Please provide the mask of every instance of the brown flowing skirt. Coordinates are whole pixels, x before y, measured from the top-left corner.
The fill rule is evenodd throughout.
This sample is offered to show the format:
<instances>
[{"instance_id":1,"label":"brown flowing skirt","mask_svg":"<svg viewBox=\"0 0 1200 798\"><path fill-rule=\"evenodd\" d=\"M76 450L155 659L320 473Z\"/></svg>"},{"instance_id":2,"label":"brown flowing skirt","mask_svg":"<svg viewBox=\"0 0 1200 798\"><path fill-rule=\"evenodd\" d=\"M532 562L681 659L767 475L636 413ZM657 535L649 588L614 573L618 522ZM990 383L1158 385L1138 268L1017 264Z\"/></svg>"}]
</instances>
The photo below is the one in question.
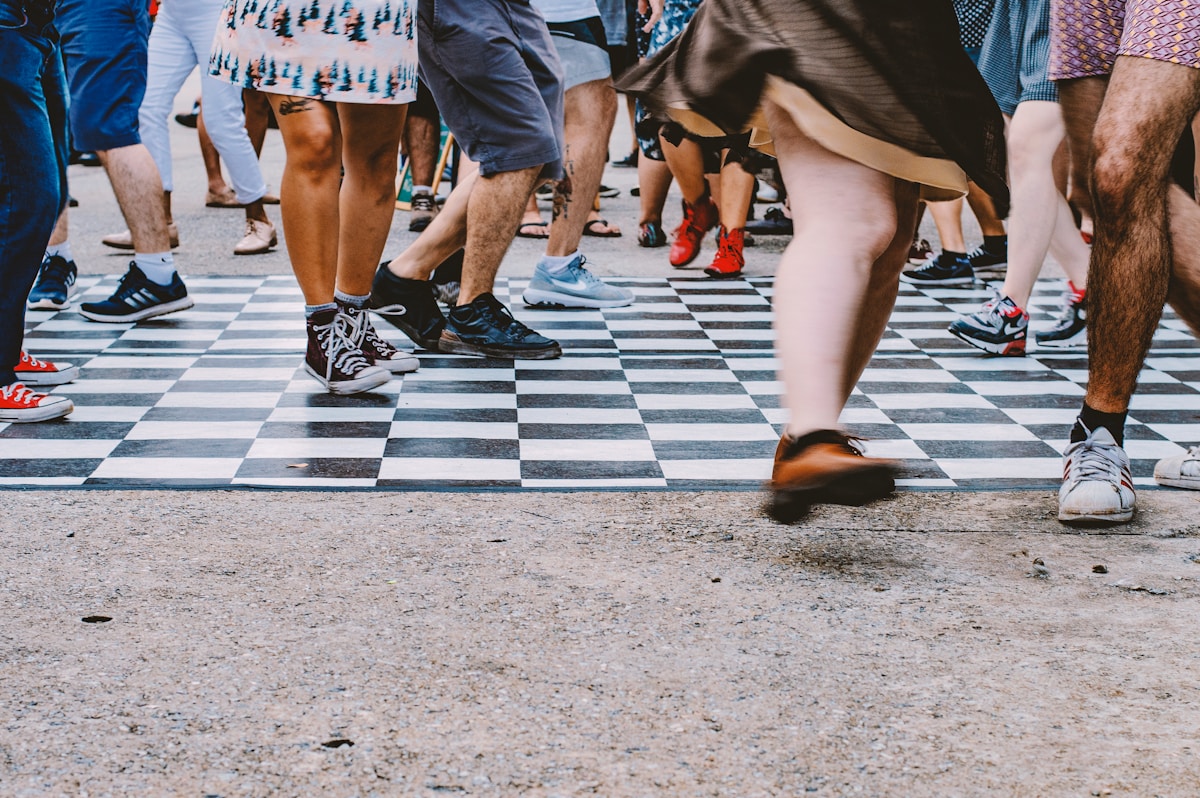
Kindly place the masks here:
<instances>
[{"instance_id":1,"label":"brown flowing skirt","mask_svg":"<svg viewBox=\"0 0 1200 798\"><path fill-rule=\"evenodd\" d=\"M1002 215L1008 208L1002 116L984 81L959 44L957 22L949 0L705 0L686 30L655 56L627 73L618 87L639 97L658 116L675 119L699 136L717 136L752 131L751 145L770 152L770 142L760 110L765 98L787 109L802 131L832 151L896 177L921 184L928 200L962 196L969 177L991 196Z\"/></svg>"}]
</instances>

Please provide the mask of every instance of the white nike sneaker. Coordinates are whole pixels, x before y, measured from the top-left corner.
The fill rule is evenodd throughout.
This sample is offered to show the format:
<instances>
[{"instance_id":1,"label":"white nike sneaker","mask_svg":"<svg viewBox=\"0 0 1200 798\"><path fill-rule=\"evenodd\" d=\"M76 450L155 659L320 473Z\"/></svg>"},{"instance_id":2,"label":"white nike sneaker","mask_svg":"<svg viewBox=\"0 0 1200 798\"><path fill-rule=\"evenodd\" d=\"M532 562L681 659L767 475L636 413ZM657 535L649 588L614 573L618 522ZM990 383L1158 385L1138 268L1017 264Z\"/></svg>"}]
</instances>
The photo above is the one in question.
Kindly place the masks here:
<instances>
[{"instance_id":1,"label":"white nike sneaker","mask_svg":"<svg viewBox=\"0 0 1200 798\"><path fill-rule=\"evenodd\" d=\"M1129 522L1134 515L1136 499L1128 457L1106 428L1101 427L1089 432L1087 439L1069 445L1064 452L1064 470L1063 483L1060 489L1058 519L1064 523L1100 524Z\"/></svg>"}]
</instances>

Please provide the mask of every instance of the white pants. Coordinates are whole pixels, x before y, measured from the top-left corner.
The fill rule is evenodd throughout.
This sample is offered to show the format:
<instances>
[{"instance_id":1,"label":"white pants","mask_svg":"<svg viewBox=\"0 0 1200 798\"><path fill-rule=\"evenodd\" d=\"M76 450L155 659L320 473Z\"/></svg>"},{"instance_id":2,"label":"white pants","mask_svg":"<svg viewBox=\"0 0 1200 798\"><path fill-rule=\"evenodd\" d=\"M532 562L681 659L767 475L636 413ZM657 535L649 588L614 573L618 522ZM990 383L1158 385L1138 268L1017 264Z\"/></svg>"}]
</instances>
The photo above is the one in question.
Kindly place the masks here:
<instances>
[{"instance_id":1,"label":"white pants","mask_svg":"<svg viewBox=\"0 0 1200 798\"><path fill-rule=\"evenodd\" d=\"M198 66L206 73L211 48L224 0L172 0L163 4L154 24L149 40L147 88L139 113L140 133L160 172L164 191L174 190L168 124L175 98L190 74ZM261 199L267 191L257 156L246 132L241 88L204 74L201 79L203 117L209 136L226 165L239 203L247 204Z\"/></svg>"}]
</instances>

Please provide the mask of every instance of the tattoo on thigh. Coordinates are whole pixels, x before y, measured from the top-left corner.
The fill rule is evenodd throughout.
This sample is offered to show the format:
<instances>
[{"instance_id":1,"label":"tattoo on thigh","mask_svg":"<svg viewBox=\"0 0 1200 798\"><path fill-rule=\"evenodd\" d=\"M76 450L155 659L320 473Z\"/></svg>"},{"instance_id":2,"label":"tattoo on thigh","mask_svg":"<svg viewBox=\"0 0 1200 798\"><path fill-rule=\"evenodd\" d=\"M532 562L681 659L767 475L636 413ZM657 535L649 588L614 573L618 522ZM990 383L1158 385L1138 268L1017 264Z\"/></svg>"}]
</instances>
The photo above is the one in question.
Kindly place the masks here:
<instances>
[{"instance_id":1,"label":"tattoo on thigh","mask_svg":"<svg viewBox=\"0 0 1200 798\"><path fill-rule=\"evenodd\" d=\"M279 113L284 116L302 112L309 110L315 101L308 98L289 99L281 100L279 108Z\"/></svg>"}]
</instances>

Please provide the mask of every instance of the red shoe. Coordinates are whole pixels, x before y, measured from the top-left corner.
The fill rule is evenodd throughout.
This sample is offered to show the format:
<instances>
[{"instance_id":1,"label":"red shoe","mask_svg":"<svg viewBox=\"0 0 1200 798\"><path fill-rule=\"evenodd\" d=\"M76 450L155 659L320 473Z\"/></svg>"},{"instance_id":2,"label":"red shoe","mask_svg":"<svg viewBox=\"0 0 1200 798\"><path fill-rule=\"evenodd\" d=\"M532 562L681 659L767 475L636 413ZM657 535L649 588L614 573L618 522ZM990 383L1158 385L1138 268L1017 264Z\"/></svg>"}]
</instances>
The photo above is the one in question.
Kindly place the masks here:
<instances>
[{"instance_id":1,"label":"red shoe","mask_svg":"<svg viewBox=\"0 0 1200 798\"><path fill-rule=\"evenodd\" d=\"M716 226L719 217L718 208L707 193L695 206L683 201L683 220L673 233L674 237L669 254L669 262L674 267L681 268L689 264L698 256L704 235Z\"/></svg>"},{"instance_id":2,"label":"red shoe","mask_svg":"<svg viewBox=\"0 0 1200 798\"><path fill-rule=\"evenodd\" d=\"M68 363L54 363L41 361L21 351L20 361L15 370L18 381L30 386L53 386L70 382L79 376L79 367Z\"/></svg>"},{"instance_id":3,"label":"red shoe","mask_svg":"<svg viewBox=\"0 0 1200 798\"><path fill-rule=\"evenodd\" d=\"M36 392L19 382L0 387L0 421L11 422L40 422L61 417L73 412L74 406L70 400L61 396L53 396Z\"/></svg>"},{"instance_id":4,"label":"red shoe","mask_svg":"<svg viewBox=\"0 0 1200 798\"><path fill-rule=\"evenodd\" d=\"M744 227L728 231L722 224L718 232L718 250L711 265L703 271L710 277L716 279L735 279L742 275L744 264L744 242L745 232Z\"/></svg>"}]
</instances>

